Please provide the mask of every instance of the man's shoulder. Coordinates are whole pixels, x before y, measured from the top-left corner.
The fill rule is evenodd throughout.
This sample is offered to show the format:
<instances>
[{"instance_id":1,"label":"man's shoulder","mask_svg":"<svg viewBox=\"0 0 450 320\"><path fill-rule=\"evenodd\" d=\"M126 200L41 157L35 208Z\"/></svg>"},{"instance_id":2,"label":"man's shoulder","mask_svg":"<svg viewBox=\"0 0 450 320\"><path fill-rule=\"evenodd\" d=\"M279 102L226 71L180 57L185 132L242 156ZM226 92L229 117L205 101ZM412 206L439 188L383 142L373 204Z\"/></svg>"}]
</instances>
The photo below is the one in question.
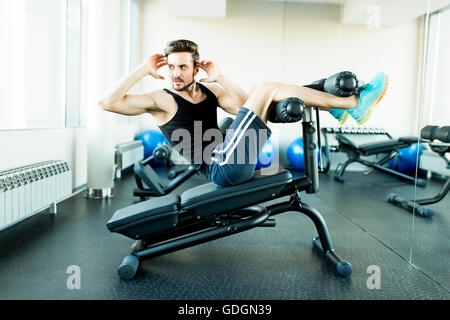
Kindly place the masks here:
<instances>
[{"instance_id":1,"label":"man's shoulder","mask_svg":"<svg viewBox=\"0 0 450 320\"><path fill-rule=\"evenodd\" d=\"M147 95L148 95L152 98L155 103L156 107L156 111L169 111L173 108L175 104L171 95L163 89L158 89L148 92Z\"/></svg>"},{"instance_id":2,"label":"man's shoulder","mask_svg":"<svg viewBox=\"0 0 450 320\"><path fill-rule=\"evenodd\" d=\"M205 83L201 82L203 83L198 83L204 86L208 89L217 97L222 93L224 89L220 84L216 83Z\"/></svg>"},{"instance_id":3,"label":"man's shoulder","mask_svg":"<svg viewBox=\"0 0 450 320\"><path fill-rule=\"evenodd\" d=\"M148 92L147 94L153 96L162 96L167 95L169 94L165 91L165 87L164 89L156 89Z\"/></svg>"},{"instance_id":4,"label":"man's shoulder","mask_svg":"<svg viewBox=\"0 0 450 320\"><path fill-rule=\"evenodd\" d=\"M166 90L168 90L165 88L163 89L158 89L147 92L147 95L151 97L155 102L162 101L166 102L164 101L170 100L171 96Z\"/></svg>"}]
</instances>

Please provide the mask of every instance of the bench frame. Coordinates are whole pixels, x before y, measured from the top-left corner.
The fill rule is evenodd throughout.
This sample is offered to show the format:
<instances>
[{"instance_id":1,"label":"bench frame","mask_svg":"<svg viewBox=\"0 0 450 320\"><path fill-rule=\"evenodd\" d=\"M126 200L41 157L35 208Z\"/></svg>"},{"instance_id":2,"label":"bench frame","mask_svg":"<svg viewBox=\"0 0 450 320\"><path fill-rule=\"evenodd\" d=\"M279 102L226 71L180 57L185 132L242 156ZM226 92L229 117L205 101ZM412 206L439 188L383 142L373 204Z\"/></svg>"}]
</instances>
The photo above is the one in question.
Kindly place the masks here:
<instances>
[{"instance_id":1,"label":"bench frame","mask_svg":"<svg viewBox=\"0 0 450 320\"><path fill-rule=\"evenodd\" d=\"M123 279L132 279L138 270L139 262L144 260L238 233L257 227L275 227L275 221L269 217L286 212L297 212L307 215L314 223L318 233L312 240L313 247L320 251L322 255L334 268L339 275L346 277L352 273L352 267L350 263L340 258L335 252L325 221L318 211L301 200L299 192L316 193L319 187L318 166L316 153L317 147L317 136L319 120L316 109L316 122L313 121L313 114L311 106L304 109L302 126L304 146L310 146L304 149L305 169L305 176L292 180L286 184L278 194L272 194L272 197L259 203L265 202L290 195L289 200L265 207L257 204L244 203L242 208L205 217L198 217L189 210L181 211L178 216L178 223L174 227L148 236L136 242L130 255L126 256L118 269L119 276Z\"/></svg>"}]
</instances>

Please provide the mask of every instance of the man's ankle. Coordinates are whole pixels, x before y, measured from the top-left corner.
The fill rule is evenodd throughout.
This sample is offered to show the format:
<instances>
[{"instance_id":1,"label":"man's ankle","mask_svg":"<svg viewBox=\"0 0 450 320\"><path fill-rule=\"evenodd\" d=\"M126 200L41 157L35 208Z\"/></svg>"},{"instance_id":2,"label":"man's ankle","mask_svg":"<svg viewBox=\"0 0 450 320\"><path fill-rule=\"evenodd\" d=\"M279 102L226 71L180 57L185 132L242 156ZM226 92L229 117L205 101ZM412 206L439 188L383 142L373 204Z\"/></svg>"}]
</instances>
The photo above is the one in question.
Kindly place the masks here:
<instances>
[{"instance_id":1,"label":"man's ankle","mask_svg":"<svg viewBox=\"0 0 450 320\"><path fill-rule=\"evenodd\" d=\"M360 99L358 95L354 95L352 96L353 100L352 108L354 108L358 107L360 103Z\"/></svg>"}]
</instances>

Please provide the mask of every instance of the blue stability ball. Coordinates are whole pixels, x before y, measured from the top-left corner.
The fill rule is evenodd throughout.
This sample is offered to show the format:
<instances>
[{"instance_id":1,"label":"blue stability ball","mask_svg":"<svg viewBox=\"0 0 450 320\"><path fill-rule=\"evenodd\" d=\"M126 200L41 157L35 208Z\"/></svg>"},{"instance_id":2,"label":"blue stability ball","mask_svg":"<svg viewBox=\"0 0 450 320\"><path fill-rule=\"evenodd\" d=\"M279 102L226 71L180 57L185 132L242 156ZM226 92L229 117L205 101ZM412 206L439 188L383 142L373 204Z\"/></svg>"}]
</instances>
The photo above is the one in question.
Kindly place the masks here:
<instances>
[{"instance_id":1,"label":"blue stability ball","mask_svg":"<svg viewBox=\"0 0 450 320\"><path fill-rule=\"evenodd\" d=\"M261 151L258 157L257 163L255 169L255 170L259 170L259 169L268 167L271 165L272 161L275 157L276 151L276 149L269 137L269 139L266 142Z\"/></svg>"},{"instance_id":2,"label":"blue stability ball","mask_svg":"<svg viewBox=\"0 0 450 320\"><path fill-rule=\"evenodd\" d=\"M150 157L153 153L154 149L160 145L164 144L168 144L167 140L161 132L156 130L147 130L139 134L136 138L136 140L141 140L144 147L144 158L146 158Z\"/></svg>"},{"instance_id":3,"label":"blue stability ball","mask_svg":"<svg viewBox=\"0 0 450 320\"><path fill-rule=\"evenodd\" d=\"M417 143L407 147L400 149L398 154L397 154L396 158L392 159L388 162L388 166L392 169L394 169L400 172L407 173L411 173L415 172L416 168L417 152L419 153L419 166L420 164L420 157L423 152L423 146ZM397 161L397 168L396 166Z\"/></svg>"},{"instance_id":4,"label":"blue stability ball","mask_svg":"<svg viewBox=\"0 0 450 320\"><path fill-rule=\"evenodd\" d=\"M304 153L302 137L300 137L292 142L288 147L287 150L287 157L289 162L291 166L300 171L304 171ZM318 149L317 153L318 157L318 163L320 160L320 154Z\"/></svg>"}]
</instances>

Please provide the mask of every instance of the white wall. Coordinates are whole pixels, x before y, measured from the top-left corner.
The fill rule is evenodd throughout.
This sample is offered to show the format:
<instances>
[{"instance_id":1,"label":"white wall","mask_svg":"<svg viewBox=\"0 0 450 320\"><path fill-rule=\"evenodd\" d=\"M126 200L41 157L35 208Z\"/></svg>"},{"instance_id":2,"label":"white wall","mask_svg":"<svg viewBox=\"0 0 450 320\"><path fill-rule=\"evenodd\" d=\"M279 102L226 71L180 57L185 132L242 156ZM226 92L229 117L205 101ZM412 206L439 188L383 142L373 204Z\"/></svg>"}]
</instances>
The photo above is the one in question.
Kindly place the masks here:
<instances>
[{"instance_id":1,"label":"white wall","mask_svg":"<svg viewBox=\"0 0 450 320\"><path fill-rule=\"evenodd\" d=\"M245 90L249 91L256 82L264 80L272 80L295 84L306 84L344 70L351 70L367 83L377 71L386 71L390 77L390 84L386 95L371 118L364 126L375 127L383 127L394 136L413 135L417 132L415 123L418 108L416 98L419 64L419 52L421 19L416 19L390 28L369 29L365 26L341 25L341 8L336 5L247 1L229 0L226 19L188 18L172 17L165 12L158 0L142 0L142 58L157 52L161 52L168 41L183 38L189 39L199 44L200 57L215 60L226 75L230 77ZM301 133L300 125L296 124L270 124L271 128L279 131L280 140L281 162L288 144ZM161 88L168 85L166 81L147 78L140 83L143 91ZM321 111L321 126L336 126L340 125L327 113ZM153 124L148 116L142 123L149 126ZM345 124L349 126L358 126L352 119ZM220 113L219 118L223 117L226 113ZM165 68L160 73L168 72Z\"/></svg>"},{"instance_id":2,"label":"white wall","mask_svg":"<svg viewBox=\"0 0 450 320\"><path fill-rule=\"evenodd\" d=\"M367 81L379 70L385 70L390 76L389 91L366 126L382 126L395 136L414 134L416 130L417 110L416 93L420 58L418 54L421 35L421 25L418 19L389 28L370 30L363 26L344 25L340 27L340 6L285 3L263 2L228 0L227 19L202 19L169 17L163 10L158 0L142 0L142 58L163 50L167 41L179 38L187 38L199 43L201 57L216 60L226 75L232 78L247 91L258 81L273 80L291 83L305 84L345 69L351 70ZM73 186L77 187L86 183L87 148L86 128L62 129L0 131L0 170L51 159L67 160L73 172ZM132 140L136 132L147 128L153 124L150 115L142 115L139 129L136 125L116 126L116 143ZM280 130L282 163L285 147L302 132L298 124L270 125L273 130ZM141 91L164 87L168 83L147 78L140 82ZM321 112L322 126L335 126L339 125L327 113ZM349 125L356 125L349 120Z\"/></svg>"},{"instance_id":3,"label":"white wall","mask_svg":"<svg viewBox=\"0 0 450 320\"><path fill-rule=\"evenodd\" d=\"M87 178L87 135L86 128L75 128L71 129L52 129L30 130L4 131L0 131L0 148L2 156L0 160L0 170L4 170L47 160L63 160L67 161L72 171L72 177L73 189L86 184ZM122 125L115 127L115 141L118 143L134 140L134 136L137 129L137 125Z\"/></svg>"}]
</instances>

